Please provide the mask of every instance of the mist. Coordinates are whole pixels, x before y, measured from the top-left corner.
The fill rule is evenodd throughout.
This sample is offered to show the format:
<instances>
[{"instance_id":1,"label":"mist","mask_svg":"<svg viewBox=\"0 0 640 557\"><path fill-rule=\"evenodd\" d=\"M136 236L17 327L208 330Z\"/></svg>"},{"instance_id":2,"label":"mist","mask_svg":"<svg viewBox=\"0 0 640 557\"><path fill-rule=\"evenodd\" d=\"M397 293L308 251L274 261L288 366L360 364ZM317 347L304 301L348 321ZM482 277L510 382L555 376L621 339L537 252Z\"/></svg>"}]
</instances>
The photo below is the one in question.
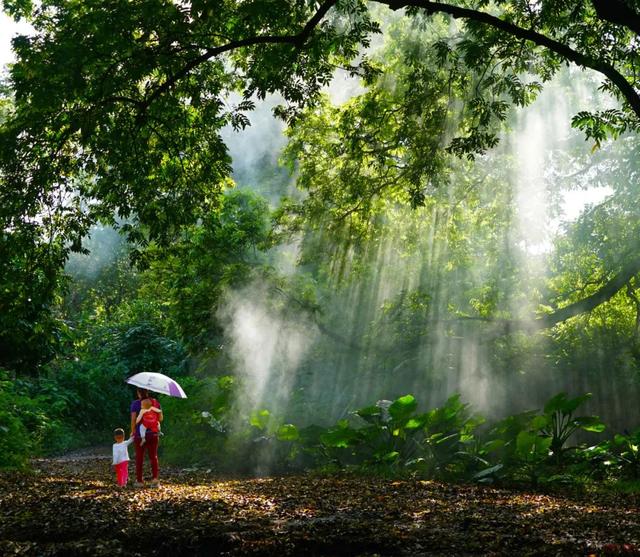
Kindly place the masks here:
<instances>
[{"instance_id":1,"label":"mist","mask_svg":"<svg viewBox=\"0 0 640 557\"><path fill-rule=\"evenodd\" d=\"M418 209L391 205L371 240L357 247L317 231L303 233L271 253L271 263L281 276L311 280L317 270L311 245L331 253L329 260L318 252L329 273L327 289L317 292L321 311L311 314L290 301L278 309L269 306L272 294L264 284L255 283L229 293L219 313L231 358L251 408L265 408L300 423L325 422L343 418L362 405L411 393L427 408L438 405L455 392L478 411L494 417L541 406L551 395L564 390L573 395L594 392L590 410L606 416L613 423L627 423L620 400L630 387L626 378L617 387L602 379L603 374L587 373L552 362L554 347L549 331L504 331L499 324L463 318L475 315L468 298L481 303L483 295L505 288L498 307L518 320L535 317L545 280L550 276L549 261L555 241L585 208L603 201L613 191L609 186L571 187L556 178L571 171L558 156L569 145L582 145L582 157L591 157L591 147L569 123L576 110L596 109L610 101L597 95L597 81L570 68L549 82L533 105L516 112L514 128L504 133L498 147L476 162L473 172L481 184L471 200L464 198L460 181L470 168L460 164L442 198L455 200L462 212L476 210L488 217L503 212L508 225L489 235L466 223L471 265L461 270L451 261L452 221L464 222L462 216L435 199ZM284 125L270 115L278 99L270 99L251 114L252 128L228 137L237 182L266 195L273 207L281 196L290 195L296 179L276 166L284 144ZM342 103L363 91L355 81L339 73L328 90L333 103ZM483 191L483 175L505 181L500 199L493 191ZM566 94L568 80L573 86L571 99ZM270 186L265 192L265 176L271 176ZM522 285L516 290L507 285L515 281Z\"/></svg>"},{"instance_id":2,"label":"mist","mask_svg":"<svg viewBox=\"0 0 640 557\"><path fill-rule=\"evenodd\" d=\"M87 236L83 239L82 246L89 253L71 253L64 270L73 278L77 280L94 280L106 269L113 265L116 260L121 257L126 249L126 240L116 229L106 226L98 225L91 228Z\"/></svg>"}]
</instances>

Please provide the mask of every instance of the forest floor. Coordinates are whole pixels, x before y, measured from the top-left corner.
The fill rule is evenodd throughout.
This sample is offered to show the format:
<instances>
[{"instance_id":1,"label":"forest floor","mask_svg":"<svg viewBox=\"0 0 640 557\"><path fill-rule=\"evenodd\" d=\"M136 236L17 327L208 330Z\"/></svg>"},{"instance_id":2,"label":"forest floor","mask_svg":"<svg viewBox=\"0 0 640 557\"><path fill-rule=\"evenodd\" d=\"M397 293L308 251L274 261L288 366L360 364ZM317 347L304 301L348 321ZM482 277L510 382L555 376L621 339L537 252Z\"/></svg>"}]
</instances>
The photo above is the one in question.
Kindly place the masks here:
<instances>
[{"instance_id":1,"label":"forest floor","mask_svg":"<svg viewBox=\"0 0 640 557\"><path fill-rule=\"evenodd\" d=\"M640 498L636 496L593 495L556 495L426 481L398 481L374 478L296 476L253 479L222 479L209 473L163 468L161 487L119 490L114 484L107 455L75 453L64 458L35 460L33 473L0 473L0 555L172 555L215 555L306 556L335 555L356 556L393 555L411 556L430 555L640 555Z\"/></svg>"}]
</instances>

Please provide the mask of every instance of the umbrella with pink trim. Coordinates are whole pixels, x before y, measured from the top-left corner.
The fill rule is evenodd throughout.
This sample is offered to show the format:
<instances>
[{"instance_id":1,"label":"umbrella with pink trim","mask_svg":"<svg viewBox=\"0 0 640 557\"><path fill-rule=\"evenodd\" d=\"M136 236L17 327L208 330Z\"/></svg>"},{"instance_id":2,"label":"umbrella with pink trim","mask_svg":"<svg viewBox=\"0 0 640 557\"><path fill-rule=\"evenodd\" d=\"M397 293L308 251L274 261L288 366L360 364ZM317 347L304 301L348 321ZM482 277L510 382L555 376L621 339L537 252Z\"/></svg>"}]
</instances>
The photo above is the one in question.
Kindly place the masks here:
<instances>
[{"instance_id":1,"label":"umbrella with pink trim","mask_svg":"<svg viewBox=\"0 0 640 557\"><path fill-rule=\"evenodd\" d=\"M173 379L161 373L149 372L141 372L127 379L126 382L135 386L152 391L179 398L188 398L181 386Z\"/></svg>"}]
</instances>

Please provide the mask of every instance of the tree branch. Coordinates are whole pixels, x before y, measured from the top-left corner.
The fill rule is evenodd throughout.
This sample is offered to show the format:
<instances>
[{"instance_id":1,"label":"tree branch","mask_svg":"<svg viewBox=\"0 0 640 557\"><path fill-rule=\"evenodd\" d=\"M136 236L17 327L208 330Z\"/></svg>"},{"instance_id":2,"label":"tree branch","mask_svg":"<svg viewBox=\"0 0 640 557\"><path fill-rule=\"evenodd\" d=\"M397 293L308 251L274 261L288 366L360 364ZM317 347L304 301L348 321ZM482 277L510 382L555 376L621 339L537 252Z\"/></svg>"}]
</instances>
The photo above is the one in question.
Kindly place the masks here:
<instances>
[{"instance_id":1,"label":"tree branch","mask_svg":"<svg viewBox=\"0 0 640 557\"><path fill-rule=\"evenodd\" d=\"M627 284L627 294L629 298L633 301L635 307L636 313L635 319L634 338L636 344L640 338L640 300L636 293L636 289L632 285L630 280Z\"/></svg>"},{"instance_id":2,"label":"tree branch","mask_svg":"<svg viewBox=\"0 0 640 557\"><path fill-rule=\"evenodd\" d=\"M636 275L640 272L640 256L636 256L627 261L620 272L593 294L583 299L568 305L538 319L535 321L546 327L551 327L570 318L592 310L599 305L609 300L631 280Z\"/></svg>"},{"instance_id":3,"label":"tree branch","mask_svg":"<svg viewBox=\"0 0 640 557\"><path fill-rule=\"evenodd\" d=\"M512 36L529 41L545 48L582 67L587 67L600 73L609 79L617 88L625 99L636 116L640 119L640 97L631 83L612 65L607 62L593 58L581 53L567 45L531 29L523 28L485 12L429 0L375 0L395 10L407 7L422 8L428 15L436 13L445 13L457 18L476 21L502 31ZM628 260L620 272L593 294L584 299L566 306L533 321L546 328L578 315L589 311L612 298L634 276L640 272L640 255ZM631 28L640 17L634 12L624 14L627 27ZM610 7L604 12L607 17L597 14L608 21L617 16L611 14L617 10ZM611 0L592 0L595 4L608 4ZM622 9L618 0L613 0L619 9L617 15L621 17ZM512 322L517 326L523 326L524 322Z\"/></svg>"},{"instance_id":4,"label":"tree branch","mask_svg":"<svg viewBox=\"0 0 640 557\"><path fill-rule=\"evenodd\" d=\"M614 24L624 26L636 34L640 35L640 15L622 1L618 0L591 0L598 16L604 20Z\"/></svg>"},{"instance_id":5,"label":"tree branch","mask_svg":"<svg viewBox=\"0 0 640 557\"><path fill-rule=\"evenodd\" d=\"M545 48L582 67L587 67L594 70L608 78L622 94L637 117L640 118L640 97L631 83L612 65L607 62L593 58L577 51L567 45L531 29L526 29L482 11L452 5L428 0L376 0L377 2L388 6L394 10L407 7L421 8L429 15L436 13L446 13L457 19L465 19L479 22L500 30L512 36L529 41ZM603 0L607 2L611 0Z\"/></svg>"},{"instance_id":6,"label":"tree branch","mask_svg":"<svg viewBox=\"0 0 640 557\"><path fill-rule=\"evenodd\" d=\"M263 44L289 44L296 48L302 48L313 31L331 8L336 4L338 0L326 0L298 34L294 35L264 35L233 41L221 46L206 49L201 55L186 63L182 69L170 76L149 95L142 104L143 111L149 107L154 101L201 64L218 55L241 48Z\"/></svg>"}]
</instances>

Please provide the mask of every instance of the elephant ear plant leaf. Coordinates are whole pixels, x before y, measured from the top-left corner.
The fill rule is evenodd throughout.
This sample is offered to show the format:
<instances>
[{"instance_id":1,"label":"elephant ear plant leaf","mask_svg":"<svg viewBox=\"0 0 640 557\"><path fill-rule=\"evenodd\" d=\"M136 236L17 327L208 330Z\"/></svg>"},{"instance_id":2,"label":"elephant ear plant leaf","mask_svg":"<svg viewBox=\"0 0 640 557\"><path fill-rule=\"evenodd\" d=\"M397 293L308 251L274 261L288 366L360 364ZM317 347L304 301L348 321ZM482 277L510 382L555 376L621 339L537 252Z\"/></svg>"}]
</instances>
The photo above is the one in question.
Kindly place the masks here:
<instances>
[{"instance_id":1,"label":"elephant ear plant leaf","mask_svg":"<svg viewBox=\"0 0 640 557\"><path fill-rule=\"evenodd\" d=\"M405 425L416 409L417 407L417 403L414 397L410 394L398 398L389 406L388 411L389 414L393 423L398 426Z\"/></svg>"},{"instance_id":2,"label":"elephant ear plant leaf","mask_svg":"<svg viewBox=\"0 0 640 557\"><path fill-rule=\"evenodd\" d=\"M300 433L298 429L295 425L291 424L282 424L278 429L276 433L277 439L281 441L297 441L300 437Z\"/></svg>"},{"instance_id":3,"label":"elephant ear plant leaf","mask_svg":"<svg viewBox=\"0 0 640 557\"><path fill-rule=\"evenodd\" d=\"M322 443L328 447L333 448L346 449L359 443L361 438L359 432L349 426L348 420L343 420L338 421L334 427L330 428L320 436Z\"/></svg>"},{"instance_id":4,"label":"elephant ear plant leaf","mask_svg":"<svg viewBox=\"0 0 640 557\"><path fill-rule=\"evenodd\" d=\"M385 400L380 400L374 405L357 410L354 414L368 423L360 431L363 444L361 448L365 461L374 466L390 467L405 462L419 452L420 447L418 438L421 434L421 429L424 424L424 416L416 415L417 403L413 395L407 394L393 401Z\"/></svg>"},{"instance_id":5,"label":"elephant ear plant leaf","mask_svg":"<svg viewBox=\"0 0 640 557\"><path fill-rule=\"evenodd\" d=\"M625 475L635 479L640 478L640 429L637 429L631 433L625 432L621 434L616 434L613 439L613 443L620 448L618 455L618 461Z\"/></svg>"},{"instance_id":6,"label":"elephant ear plant leaf","mask_svg":"<svg viewBox=\"0 0 640 557\"><path fill-rule=\"evenodd\" d=\"M478 441L475 435L475 429L485 421L483 417L470 414L469 405L462 402L459 394L454 394L446 400L442 406L434 409L427 413L424 427L425 437L423 442L425 451L425 460L423 468L428 469L430 473L438 477L445 477L459 475L465 475L480 464L488 464L485 460L479 458Z\"/></svg>"},{"instance_id":7,"label":"elephant ear plant leaf","mask_svg":"<svg viewBox=\"0 0 640 557\"><path fill-rule=\"evenodd\" d=\"M550 438L550 449L556 464L562 464L563 456L567 449L564 446L567 440L579 429L586 431L599 433L605 430L605 426L598 416L574 416L574 412L585 402L591 398L591 392L574 398L569 398L566 393L562 392L547 401L544 407L544 415L534 417L535 424L543 435Z\"/></svg>"}]
</instances>

